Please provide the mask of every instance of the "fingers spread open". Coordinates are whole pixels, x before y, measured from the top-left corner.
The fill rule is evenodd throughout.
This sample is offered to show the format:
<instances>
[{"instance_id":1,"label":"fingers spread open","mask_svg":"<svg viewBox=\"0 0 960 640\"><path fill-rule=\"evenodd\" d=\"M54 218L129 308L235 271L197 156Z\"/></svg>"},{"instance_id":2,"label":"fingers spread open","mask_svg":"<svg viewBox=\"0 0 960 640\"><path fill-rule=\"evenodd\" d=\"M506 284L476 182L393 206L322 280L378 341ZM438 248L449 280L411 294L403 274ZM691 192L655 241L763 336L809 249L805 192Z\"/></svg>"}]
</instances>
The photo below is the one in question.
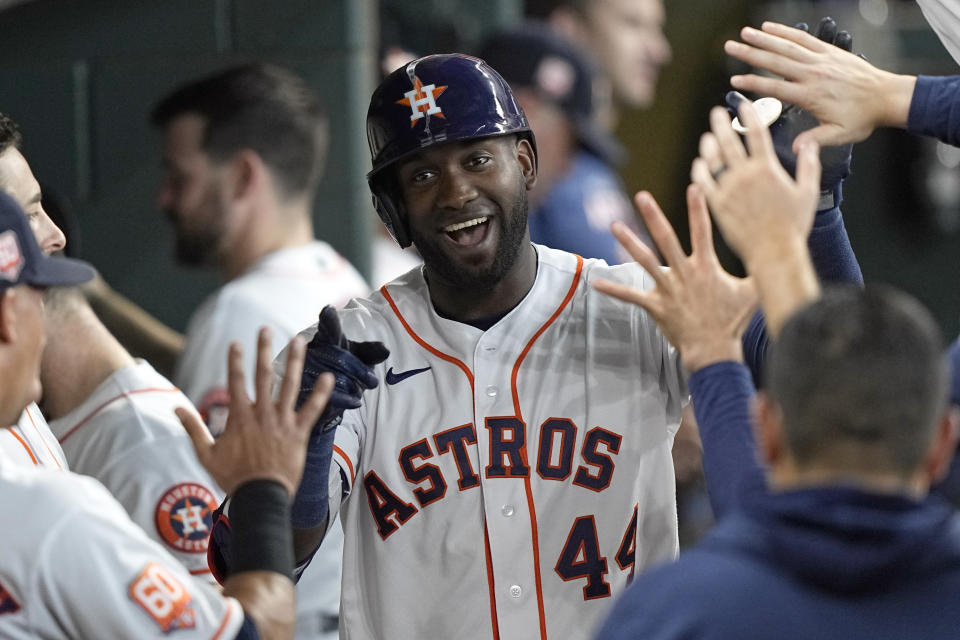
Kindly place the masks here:
<instances>
[{"instance_id":1,"label":"fingers spread open","mask_svg":"<svg viewBox=\"0 0 960 640\"><path fill-rule=\"evenodd\" d=\"M712 174L720 171L725 168L723 159L718 142L714 134L710 132L706 132L701 137L699 143L699 155L707 164Z\"/></svg>"},{"instance_id":2,"label":"fingers spread open","mask_svg":"<svg viewBox=\"0 0 960 640\"><path fill-rule=\"evenodd\" d=\"M190 438L199 460L204 463L208 456L210 451L214 444L214 440L206 427L196 412L183 407L176 407L174 411Z\"/></svg>"},{"instance_id":3,"label":"fingers spread open","mask_svg":"<svg viewBox=\"0 0 960 640\"><path fill-rule=\"evenodd\" d=\"M258 402L270 402L272 398L273 375L271 363L271 330L267 327L262 327L258 333L257 350L257 356L255 374L255 381L256 399Z\"/></svg>"},{"instance_id":4,"label":"fingers spread open","mask_svg":"<svg viewBox=\"0 0 960 640\"><path fill-rule=\"evenodd\" d=\"M232 342L228 351L228 389L230 397L230 410L232 411L236 407L246 406L250 404L250 400L246 391L245 380L243 369L242 348L239 342Z\"/></svg>"},{"instance_id":5,"label":"fingers spread open","mask_svg":"<svg viewBox=\"0 0 960 640\"><path fill-rule=\"evenodd\" d=\"M729 168L733 168L736 164L744 159L747 155L738 135L733 129L730 116L723 107L715 107L711 109L709 118L713 134L716 138L722 156L723 164ZM751 104L749 100L743 100L741 104L741 112L745 104Z\"/></svg>"},{"instance_id":6,"label":"fingers spread open","mask_svg":"<svg viewBox=\"0 0 960 640\"><path fill-rule=\"evenodd\" d=\"M781 79L751 74L731 76L730 85L740 90L752 92L760 95L774 97L782 101L801 105L806 95L804 88L799 84Z\"/></svg>"},{"instance_id":7,"label":"fingers spread open","mask_svg":"<svg viewBox=\"0 0 960 640\"><path fill-rule=\"evenodd\" d=\"M698 186L707 197L708 199L713 197L719 187L712 175L706 162L703 158L697 157L692 163L690 176L692 182Z\"/></svg>"},{"instance_id":8,"label":"fingers spread open","mask_svg":"<svg viewBox=\"0 0 960 640\"><path fill-rule=\"evenodd\" d=\"M762 32L791 41L812 52L822 52L827 50L830 45L828 45L815 36L807 32L780 23L772 22L764 22L761 26ZM757 31L754 28L750 31Z\"/></svg>"},{"instance_id":9,"label":"fingers spread open","mask_svg":"<svg viewBox=\"0 0 960 640\"><path fill-rule=\"evenodd\" d=\"M686 192L692 251L693 255L701 255L712 259L716 258L713 241L712 227L705 197L701 189L695 185L689 185Z\"/></svg>"},{"instance_id":10,"label":"fingers spread open","mask_svg":"<svg viewBox=\"0 0 960 640\"><path fill-rule=\"evenodd\" d=\"M618 299L625 302L639 306L656 316L657 312L655 301L655 295L649 291L645 291L620 283L618 283L603 279L597 279L591 283L594 289L604 294Z\"/></svg>"},{"instance_id":11,"label":"fingers spread open","mask_svg":"<svg viewBox=\"0 0 960 640\"><path fill-rule=\"evenodd\" d=\"M820 186L822 168L819 157L819 146L814 142L805 142L802 146L799 154L796 175L796 179L798 184L809 192L815 194L819 192Z\"/></svg>"},{"instance_id":12,"label":"fingers spread open","mask_svg":"<svg viewBox=\"0 0 960 640\"><path fill-rule=\"evenodd\" d=\"M639 264L647 271L654 275L655 281L660 270L660 264L658 259L651 249L638 238L626 225L621 222L614 222L611 226L611 231L620 243L628 252L638 264Z\"/></svg>"},{"instance_id":13,"label":"fingers spread open","mask_svg":"<svg viewBox=\"0 0 960 640\"><path fill-rule=\"evenodd\" d=\"M740 108L740 119L747 130L745 135L751 156L762 156L775 159L776 155L774 150L771 136L768 128L761 120L752 103L744 102Z\"/></svg>"},{"instance_id":14,"label":"fingers spread open","mask_svg":"<svg viewBox=\"0 0 960 640\"><path fill-rule=\"evenodd\" d=\"M741 30L741 35L745 42L774 56L780 57L783 64L792 69L798 67L792 63L809 64L816 59L816 50L811 48L792 39L773 34L750 27L746 27ZM792 29L797 33L801 33L814 40L822 47L823 42L798 29Z\"/></svg>"},{"instance_id":15,"label":"fingers spread open","mask_svg":"<svg viewBox=\"0 0 960 640\"><path fill-rule=\"evenodd\" d=\"M656 201L650 193L642 191L635 195L635 202L651 236L664 258L667 264L672 266L680 263L686 256L680 244L672 227Z\"/></svg>"}]
</instances>

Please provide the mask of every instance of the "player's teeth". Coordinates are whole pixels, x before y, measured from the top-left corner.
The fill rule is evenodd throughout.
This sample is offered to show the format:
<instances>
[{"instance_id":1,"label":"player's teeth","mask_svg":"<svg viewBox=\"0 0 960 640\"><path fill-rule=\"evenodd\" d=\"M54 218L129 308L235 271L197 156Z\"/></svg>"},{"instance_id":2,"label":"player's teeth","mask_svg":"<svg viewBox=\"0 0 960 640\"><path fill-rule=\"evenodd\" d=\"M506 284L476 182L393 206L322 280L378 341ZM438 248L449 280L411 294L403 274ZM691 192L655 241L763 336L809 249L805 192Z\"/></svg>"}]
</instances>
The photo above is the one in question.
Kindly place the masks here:
<instances>
[{"instance_id":1,"label":"player's teeth","mask_svg":"<svg viewBox=\"0 0 960 640\"><path fill-rule=\"evenodd\" d=\"M444 227L444 231L449 233L484 223L488 220L488 216L482 216L482 217L463 222L450 225Z\"/></svg>"}]
</instances>

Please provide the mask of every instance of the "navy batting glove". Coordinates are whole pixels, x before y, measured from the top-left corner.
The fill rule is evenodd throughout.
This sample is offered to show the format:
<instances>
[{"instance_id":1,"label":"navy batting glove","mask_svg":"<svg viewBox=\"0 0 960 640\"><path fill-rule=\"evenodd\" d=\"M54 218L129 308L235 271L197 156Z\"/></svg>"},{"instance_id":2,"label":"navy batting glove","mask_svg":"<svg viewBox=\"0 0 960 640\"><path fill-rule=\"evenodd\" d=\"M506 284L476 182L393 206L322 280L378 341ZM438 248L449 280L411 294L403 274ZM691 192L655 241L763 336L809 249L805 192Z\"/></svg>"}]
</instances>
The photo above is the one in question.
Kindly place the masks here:
<instances>
[{"instance_id":1,"label":"navy batting glove","mask_svg":"<svg viewBox=\"0 0 960 640\"><path fill-rule=\"evenodd\" d=\"M310 395L319 376L326 371L335 375L335 386L326 407L311 432L302 478L291 507L291 522L295 529L311 529L327 522L329 510L329 477L336 426L340 424L345 409L359 408L363 392L378 386L378 381L373 372L373 366L382 362L388 357L390 351L380 342L352 342L343 335L336 310L328 304L320 313L317 332L308 344L296 406L298 410Z\"/></svg>"},{"instance_id":2,"label":"navy batting glove","mask_svg":"<svg viewBox=\"0 0 960 640\"><path fill-rule=\"evenodd\" d=\"M302 378L296 405L297 410L306 401L313 389L319 376L326 371L335 375L335 385L325 409L318 420L314 430L325 431L339 425L345 410L359 408L364 391L378 386L378 381L373 371L373 366L382 362L389 356L389 350L380 342L352 342L343 335L336 309L328 304L320 313L317 332L307 346Z\"/></svg>"},{"instance_id":3,"label":"navy batting glove","mask_svg":"<svg viewBox=\"0 0 960 640\"><path fill-rule=\"evenodd\" d=\"M810 113L790 103L783 103L783 109L779 118L770 125L770 131L776 153L782 165L791 176L795 177L797 157L792 148L796 135L819 125L819 121ZM834 190L838 184L850 174L852 158L852 144L821 148L820 159L822 167L821 184L821 192ZM838 31L836 22L831 17L824 17L820 22L814 35L823 41L841 48L851 52L853 42L851 34L844 30ZM737 91L729 91L725 97L726 108L732 117L737 116L739 105L746 98ZM809 32L808 24L800 23L794 27Z\"/></svg>"}]
</instances>

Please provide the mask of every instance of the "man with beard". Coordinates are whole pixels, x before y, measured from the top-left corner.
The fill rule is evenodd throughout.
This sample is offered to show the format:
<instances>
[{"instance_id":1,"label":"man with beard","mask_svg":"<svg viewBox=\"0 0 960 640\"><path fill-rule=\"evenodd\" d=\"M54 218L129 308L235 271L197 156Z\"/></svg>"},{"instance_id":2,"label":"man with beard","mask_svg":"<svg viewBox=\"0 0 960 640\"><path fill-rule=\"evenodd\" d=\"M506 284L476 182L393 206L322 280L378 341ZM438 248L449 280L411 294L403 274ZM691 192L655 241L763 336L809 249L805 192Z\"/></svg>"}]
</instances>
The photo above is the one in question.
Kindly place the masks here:
<instances>
[{"instance_id":1,"label":"man with beard","mask_svg":"<svg viewBox=\"0 0 960 640\"><path fill-rule=\"evenodd\" d=\"M379 215L401 246L415 245L425 264L338 312L326 308L318 324L300 334L310 341L306 374L335 370L338 390L312 434L305 473L292 507L296 552L302 569L323 537L327 519L340 515L345 534L341 612L342 638L586 638L633 575L676 556L678 541L671 445L687 393L677 353L646 312L594 290L599 278L642 289L652 289L655 279L636 264L612 265L530 243L526 225L526 193L537 180L537 151L526 119L504 79L479 59L453 54L423 57L400 68L383 81L372 97L366 123L373 167L368 177ZM713 319L729 328L718 350L734 347L756 301L752 288L723 272L710 246L683 263L715 279L710 291L724 303ZM663 252L683 255L678 241L649 193L636 198L652 236ZM221 519L213 533L211 558L221 575L229 575L229 529ZM838 210L835 221L825 232L838 251L849 250ZM762 322L749 328L751 365L763 351ZM635 257L645 249L622 225L614 231ZM691 189L688 206L702 219L707 216L703 196ZM688 353L688 367L710 357L710 348Z\"/></svg>"},{"instance_id":2,"label":"man with beard","mask_svg":"<svg viewBox=\"0 0 960 640\"><path fill-rule=\"evenodd\" d=\"M222 355L234 340L245 346L244 372L252 380L257 329L263 325L272 328L278 346L315 320L323 305L343 306L353 296L364 295L370 290L356 270L328 244L314 239L311 210L326 151L327 121L314 94L301 79L283 68L255 63L229 69L174 90L153 109L152 122L163 131L165 178L157 199L175 228L178 260L183 264L216 266L226 283L203 303L189 322L185 347L173 380L196 405L215 434L225 419L227 373ZM340 526L336 523L318 562L299 586L298 638L336 637L340 555Z\"/></svg>"}]
</instances>

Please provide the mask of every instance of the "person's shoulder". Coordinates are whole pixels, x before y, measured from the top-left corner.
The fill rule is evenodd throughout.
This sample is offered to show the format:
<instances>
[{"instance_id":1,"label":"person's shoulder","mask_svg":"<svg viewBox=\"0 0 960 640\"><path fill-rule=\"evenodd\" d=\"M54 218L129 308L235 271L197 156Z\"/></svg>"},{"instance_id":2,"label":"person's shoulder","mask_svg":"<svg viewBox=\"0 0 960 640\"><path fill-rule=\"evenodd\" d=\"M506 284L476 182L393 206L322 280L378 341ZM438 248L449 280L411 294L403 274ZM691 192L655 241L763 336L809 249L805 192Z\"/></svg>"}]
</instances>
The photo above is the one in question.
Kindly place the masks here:
<instances>
[{"instance_id":1,"label":"person's shoulder","mask_svg":"<svg viewBox=\"0 0 960 640\"><path fill-rule=\"evenodd\" d=\"M41 467L30 467L14 465L1 465L0 470L0 511L18 525L7 532L19 531L31 535L33 546L62 519L79 509L96 511L104 509L108 512L118 507L109 492L96 480L72 472ZM10 550L10 546L5 543L5 550Z\"/></svg>"},{"instance_id":2,"label":"person's shoulder","mask_svg":"<svg viewBox=\"0 0 960 640\"><path fill-rule=\"evenodd\" d=\"M615 265L609 265L605 260L596 258L585 258L573 253L537 244L535 246L538 257L538 277L556 274L564 278L574 275L578 276L579 284L585 286L588 295L619 302L615 299L593 290L592 282L598 279L604 279L647 290L652 284L652 277L638 264L633 262Z\"/></svg>"}]
</instances>

